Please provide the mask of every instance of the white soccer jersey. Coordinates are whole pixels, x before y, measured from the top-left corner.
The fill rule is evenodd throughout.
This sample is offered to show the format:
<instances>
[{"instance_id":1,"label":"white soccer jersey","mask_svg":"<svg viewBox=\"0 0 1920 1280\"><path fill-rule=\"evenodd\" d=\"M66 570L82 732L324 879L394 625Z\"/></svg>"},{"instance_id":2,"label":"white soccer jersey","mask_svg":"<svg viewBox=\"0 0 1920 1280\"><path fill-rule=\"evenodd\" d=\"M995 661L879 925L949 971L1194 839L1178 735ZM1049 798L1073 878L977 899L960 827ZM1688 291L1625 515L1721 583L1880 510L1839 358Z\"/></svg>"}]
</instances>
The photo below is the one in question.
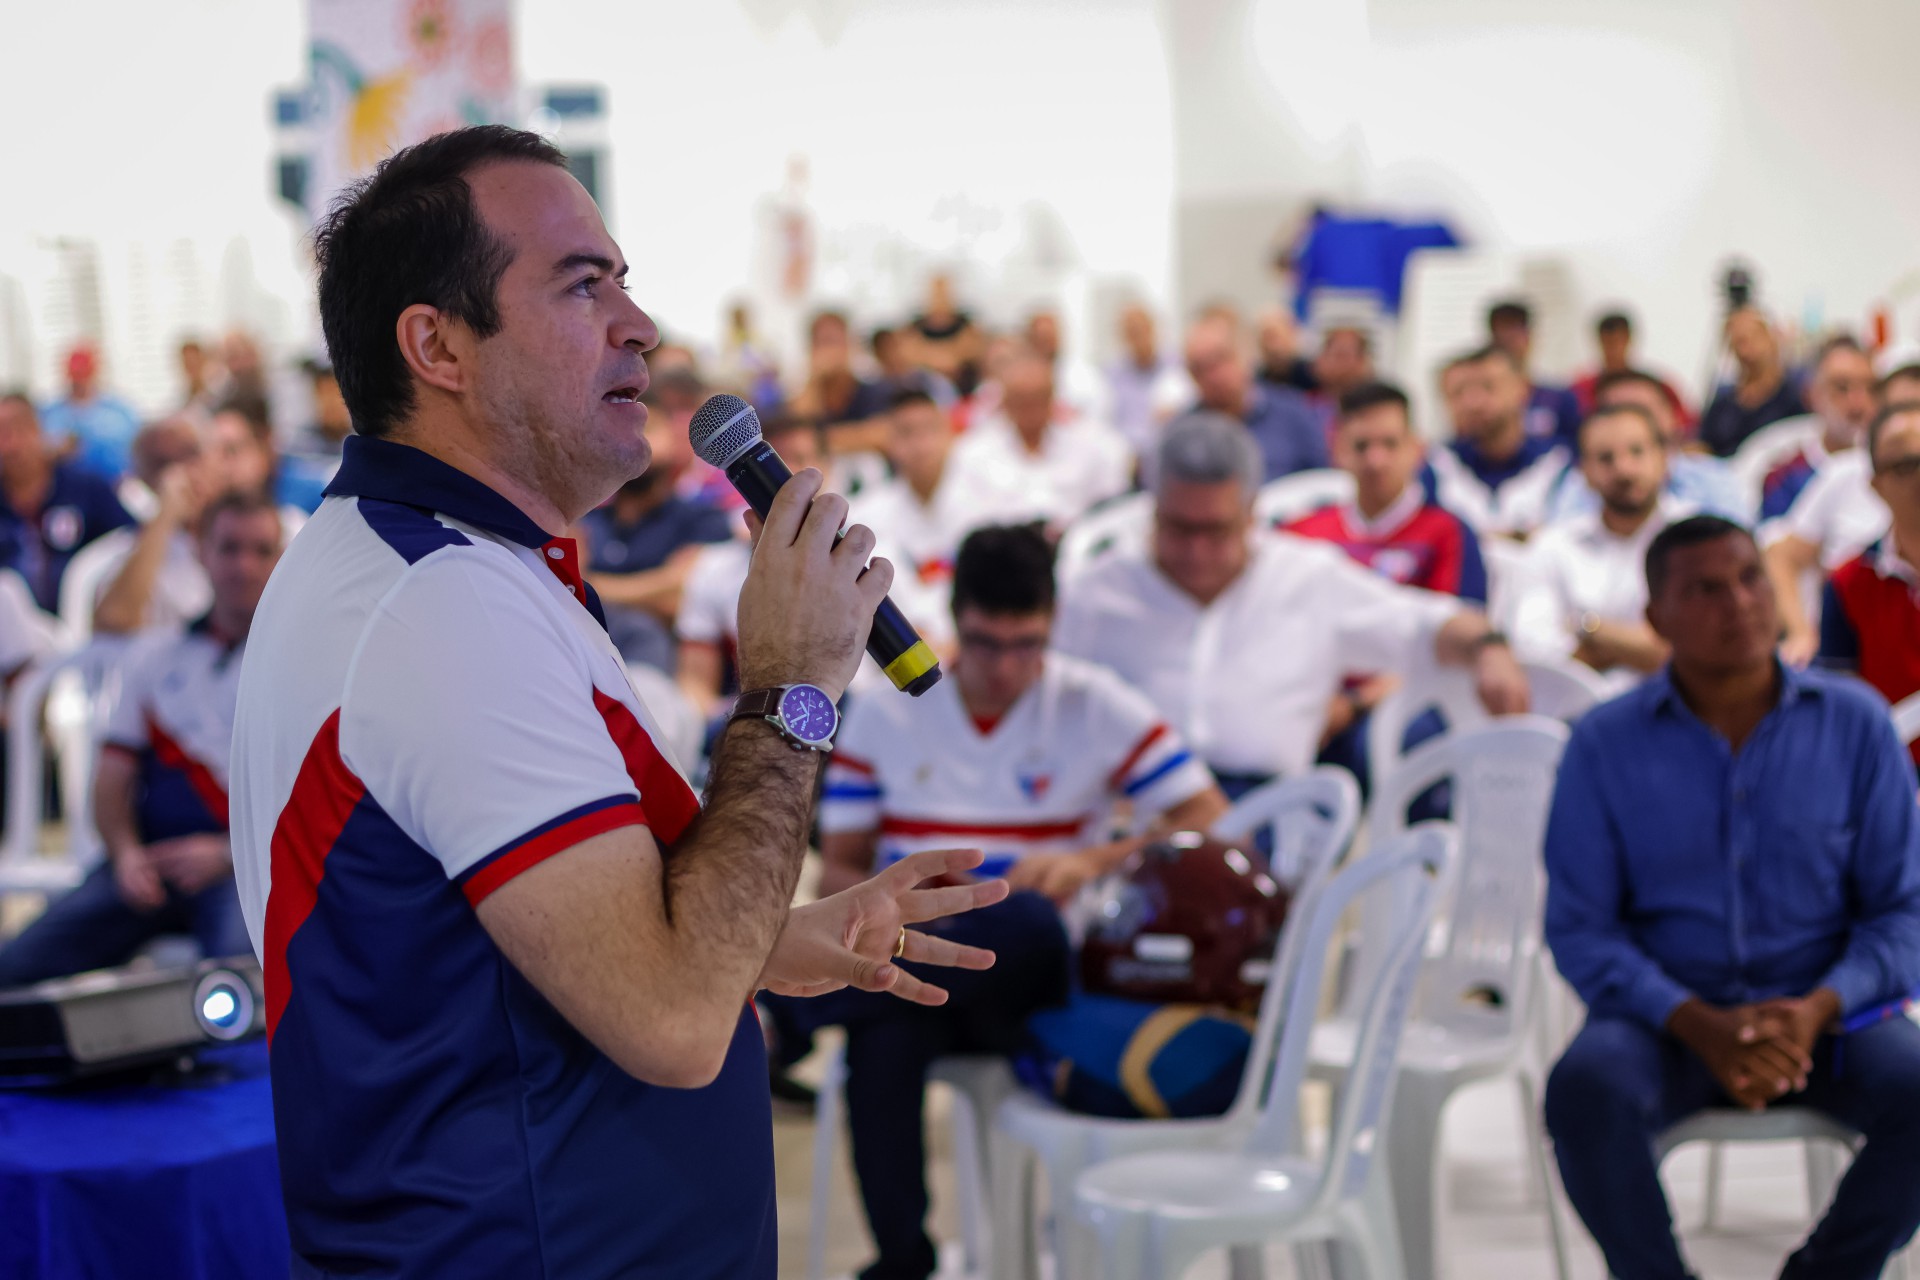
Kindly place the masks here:
<instances>
[{"instance_id":1,"label":"white soccer jersey","mask_svg":"<svg viewBox=\"0 0 1920 1280\"><path fill-rule=\"evenodd\" d=\"M958 501L977 514L976 523L1013 523L1039 519L1062 527L1098 503L1128 490L1134 458L1124 439L1112 427L1087 419L1056 421L1046 429L1039 454L1029 452L1014 425L998 413L974 425L954 444L943 483L953 487Z\"/></svg>"},{"instance_id":2,"label":"white soccer jersey","mask_svg":"<svg viewBox=\"0 0 1920 1280\"><path fill-rule=\"evenodd\" d=\"M918 700L883 690L851 701L831 759L819 822L823 834L878 829L880 866L925 848L982 847L987 855L980 874L996 876L1025 854L1078 849L1107 839L1102 823L1116 800L1128 799L1148 819L1205 791L1213 779L1146 700L1106 669L1050 651L1040 680L985 733L964 710L956 678L947 678Z\"/></svg>"}]
</instances>

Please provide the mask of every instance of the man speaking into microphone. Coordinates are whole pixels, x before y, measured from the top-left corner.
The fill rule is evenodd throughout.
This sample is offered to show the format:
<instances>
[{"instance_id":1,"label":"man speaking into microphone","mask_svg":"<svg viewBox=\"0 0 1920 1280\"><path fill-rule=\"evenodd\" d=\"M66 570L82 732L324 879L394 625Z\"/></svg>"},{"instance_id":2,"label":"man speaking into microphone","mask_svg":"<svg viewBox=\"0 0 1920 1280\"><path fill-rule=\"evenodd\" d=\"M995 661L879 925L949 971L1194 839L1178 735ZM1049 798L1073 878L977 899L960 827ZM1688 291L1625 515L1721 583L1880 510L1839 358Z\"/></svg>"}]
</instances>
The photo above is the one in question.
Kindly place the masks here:
<instances>
[{"instance_id":1,"label":"man speaking into microphone","mask_svg":"<svg viewBox=\"0 0 1920 1280\"><path fill-rule=\"evenodd\" d=\"M716 752L704 808L661 755L565 530L647 464L644 355L659 333L625 292L623 257L560 154L537 136L491 125L442 135L396 154L336 203L316 234L322 328L355 429L325 503L284 555L258 611L241 680L233 760L233 857L247 924L263 962L279 1153L297 1277L773 1277L775 1266L773 1167L763 1044L748 1002L757 989L807 996L851 985L936 1005L945 995L894 961L986 968L992 955L905 927L1000 900L1000 881L919 890L919 881L976 866L977 853L925 853L848 892L790 911L819 761L892 571L857 525L835 544L848 507L806 470L767 509L740 604L740 675L756 712L733 723Z\"/></svg>"}]
</instances>

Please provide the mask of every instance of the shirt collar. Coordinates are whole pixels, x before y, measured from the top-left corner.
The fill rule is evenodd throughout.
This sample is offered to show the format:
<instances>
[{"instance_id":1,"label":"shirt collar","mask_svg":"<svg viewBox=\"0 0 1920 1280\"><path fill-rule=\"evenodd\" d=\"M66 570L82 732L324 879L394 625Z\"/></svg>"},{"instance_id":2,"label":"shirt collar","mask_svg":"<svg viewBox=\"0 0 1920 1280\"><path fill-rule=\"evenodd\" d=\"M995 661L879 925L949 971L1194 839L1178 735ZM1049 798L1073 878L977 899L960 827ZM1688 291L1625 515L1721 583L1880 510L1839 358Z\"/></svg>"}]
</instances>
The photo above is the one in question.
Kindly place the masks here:
<instances>
[{"instance_id":1,"label":"shirt collar","mask_svg":"<svg viewBox=\"0 0 1920 1280\"><path fill-rule=\"evenodd\" d=\"M1876 542L1867 553L1871 564L1877 575L1883 579L1900 581L1912 589L1920 592L1920 572L1900 555L1890 534Z\"/></svg>"},{"instance_id":2,"label":"shirt collar","mask_svg":"<svg viewBox=\"0 0 1920 1280\"><path fill-rule=\"evenodd\" d=\"M1681 696L1673 682L1670 662L1648 677L1641 686L1652 713L1682 714L1692 718L1694 714ZM1804 671L1776 660L1774 665L1781 676L1780 696L1775 709L1794 705L1804 697L1821 695L1823 688Z\"/></svg>"},{"instance_id":3,"label":"shirt collar","mask_svg":"<svg viewBox=\"0 0 1920 1280\"><path fill-rule=\"evenodd\" d=\"M1355 502L1346 503L1341 514L1351 533L1370 539L1381 539L1398 530L1410 521L1426 505L1426 495L1417 480L1411 480L1405 487L1402 493L1375 518L1369 519L1361 512Z\"/></svg>"},{"instance_id":4,"label":"shirt collar","mask_svg":"<svg viewBox=\"0 0 1920 1280\"><path fill-rule=\"evenodd\" d=\"M324 491L328 496L364 497L430 510L530 548L544 548L551 536L512 502L476 478L415 447L380 438L355 435L344 442L340 467Z\"/></svg>"}]
</instances>

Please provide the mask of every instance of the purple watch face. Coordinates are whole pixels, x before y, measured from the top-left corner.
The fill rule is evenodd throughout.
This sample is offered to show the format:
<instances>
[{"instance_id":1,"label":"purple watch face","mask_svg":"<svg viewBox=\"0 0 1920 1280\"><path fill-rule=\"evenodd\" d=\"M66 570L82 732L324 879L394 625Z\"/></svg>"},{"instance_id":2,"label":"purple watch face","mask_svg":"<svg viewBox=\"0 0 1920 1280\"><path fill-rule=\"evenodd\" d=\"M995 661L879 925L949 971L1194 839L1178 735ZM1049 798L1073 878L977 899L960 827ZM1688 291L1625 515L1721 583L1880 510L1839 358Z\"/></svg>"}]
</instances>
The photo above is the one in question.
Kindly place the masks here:
<instances>
[{"instance_id":1,"label":"purple watch face","mask_svg":"<svg viewBox=\"0 0 1920 1280\"><path fill-rule=\"evenodd\" d=\"M811 743L824 742L831 738L837 726L837 711L833 702L822 690L810 685L800 684L788 689L781 699L779 713L787 728L797 737Z\"/></svg>"}]
</instances>

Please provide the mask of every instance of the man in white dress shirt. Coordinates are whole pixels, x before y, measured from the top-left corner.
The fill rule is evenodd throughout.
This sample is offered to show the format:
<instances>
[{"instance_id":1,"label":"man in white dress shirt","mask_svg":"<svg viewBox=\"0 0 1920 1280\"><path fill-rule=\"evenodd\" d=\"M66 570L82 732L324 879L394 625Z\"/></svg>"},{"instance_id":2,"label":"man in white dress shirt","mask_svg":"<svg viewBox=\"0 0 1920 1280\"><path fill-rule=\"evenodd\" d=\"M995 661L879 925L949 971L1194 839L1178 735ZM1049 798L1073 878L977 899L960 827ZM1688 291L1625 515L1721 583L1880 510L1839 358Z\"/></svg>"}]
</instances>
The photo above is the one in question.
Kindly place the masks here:
<instances>
[{"instance_id":1,"label":"man in white dress shirt","mask_svg":"<svg viewBox=\"0 0 1920 1280\"><path fill-rule=\"evenodd\" d=\"M854 519L874 530L881 553L897 566L892 598L929 643L943 653L952 643L952 623L948 595L955 556L963 536L983 521L961 496L950 461L956 440L952 420L927 393L907 389L895 397L888 414L887 457L895 472L891 478L862 490L853 500Z\"/></svg>"},{"instance_id":2,"label":"man in white dress shirt","mask_svg":"<svg viewBox=\"0 0 1920 1280\"><path fill-rule=\"evenodd\" d=\"M1131 481L1134 458L1124 439L1107 424L1074 416L1056 401L1053 368L1042 355L1024 346L1011 357L1000 379L1002 395L998 411L969 429L953 449L950 465L957 498L983 522L1011 523L1039 520L1058 530L1101 501L1126 491Z\"/></svg>"},{"instance_id":3,"label":"man in white dress shirt","mask_svg":"<svg viewBox=\"0 0 1920 1280\"><path fill-rule=\"evenodd\" d=\"M1497 715L1526 709L1526 680L1502 636L1490 628L1483 614L1456 599L1393 584L1327 543L1256 529L1252 503L1263 473L1260 451L1238 421L1199 411L1169 423L1157 458L1153 533L1146 550L1115 550L1065 585L1055 645L1064 652L1109 666L1152 701L1233 796L1273 776L1298 774L1312 765L1330 699L1349 675L1414 671L1427 662L1473 667L1482 701Z\"/></svg>"},{"instance_id":4,"label":"man in white dress shirt","mask_svg":"<svg viewBox=\"0 0 1920 1280\"><path fill-rule=\"evenodd\" d=\"M1515 648L1523 659L1545 661L1574 659L1607 676L1623 690L1665 663L1669 648L1646 621L1645 554L1659 530L1693 512L1693 505L1665 492L1668 475L1666 443L1653 417L1637 404L1598 408L1579 428L1580 466L1585 482L1601 500L1599 511L1576 513L1540 532L1531 544L1517 597L1514 630Z\"/></svg>"}]
</instances>

